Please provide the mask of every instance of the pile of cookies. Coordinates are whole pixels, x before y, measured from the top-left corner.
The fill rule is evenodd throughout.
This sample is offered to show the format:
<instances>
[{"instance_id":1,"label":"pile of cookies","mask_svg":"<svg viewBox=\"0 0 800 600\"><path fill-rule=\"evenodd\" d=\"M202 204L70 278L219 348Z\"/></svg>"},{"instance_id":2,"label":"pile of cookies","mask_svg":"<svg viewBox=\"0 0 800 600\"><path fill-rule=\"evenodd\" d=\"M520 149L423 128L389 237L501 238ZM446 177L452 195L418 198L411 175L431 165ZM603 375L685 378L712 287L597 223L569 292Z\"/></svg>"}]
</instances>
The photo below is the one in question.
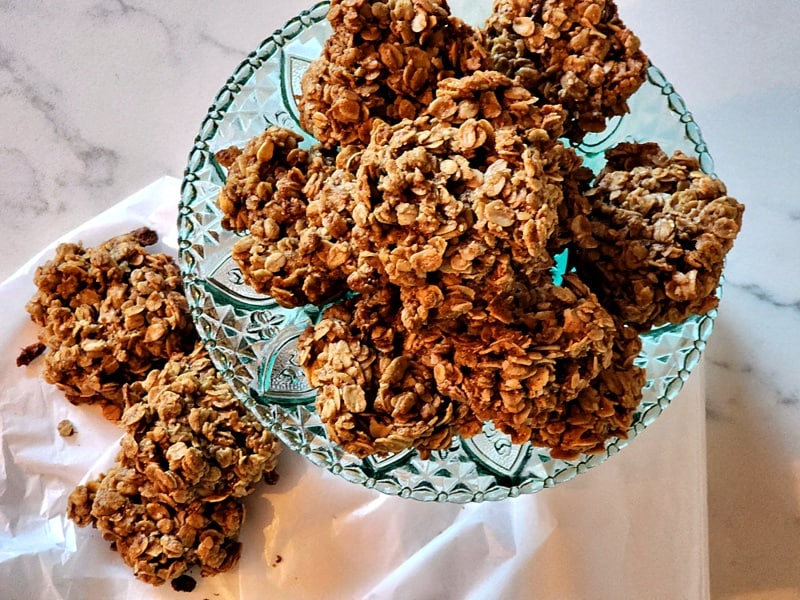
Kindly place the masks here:
<instances>
[{"instance_id":1,"label":"pile of cookies","mask_svg":"<svg viewBox=\"0 0 800 600\"><path fill-rule=\"evenodd\" d=\"M724 257L740 228L743 206L726 195L724 184L702 172L696 159L677 153L669 158L654 143L625 144L609 152L607 167L595 177L572 148L589 132L601 130L607 118L627 112L627 100L645 80L648 61L611 0L497 0L484 28L472 28L451 15L445 0L332 0L329 17L333 33L303 79L299 105L302 127L318 141L306 151L298 133L272 126L242 148L229 148L216 154L228 177L218 199L224 226L242 234L232 250L248 284L288 308L311 304L330 307L299 339L299 359L318 394L315 406L332 440L358 456L390 453L413 447L423 456L450 446L453 435L474 436L488 420L515 441L549 447L553 457L567 458L602 451L609 437L624 436L642 396L645 374L634 362L641 348L639 332L713 308ZM553 272L557 256L567 250L570 264L564 277Z\"/></svg>"},{"instance_id":2,"label":"pile of cookies","mask_svg":"<svg viewBox=\"0 0 800 600\"><path fill-rule=\"evenodd\" d=\"M238 560L242 549L238 538L244 516L243 500L263 478L274 478L279 448L278 440L255 419L233 394L225 380L216 372L192 324L178 268L171 256L146 249L157 241L157 233L144 227L87 249L81 244L61 244L53 258L35 271L36 294L25 306L33 321L40 325L39 342L33 351L24 351L19 363L28 364L43 351L43 377L61 389L73 404L100 404L104 415L125 430L114 466L94 480L77 487L69 497L67 515L80 526L94 525L141 580L156 585L171 581L176 588L194 585L187 571L198 566L203 576L229 570Z\"/></svg>"}]
</instances>

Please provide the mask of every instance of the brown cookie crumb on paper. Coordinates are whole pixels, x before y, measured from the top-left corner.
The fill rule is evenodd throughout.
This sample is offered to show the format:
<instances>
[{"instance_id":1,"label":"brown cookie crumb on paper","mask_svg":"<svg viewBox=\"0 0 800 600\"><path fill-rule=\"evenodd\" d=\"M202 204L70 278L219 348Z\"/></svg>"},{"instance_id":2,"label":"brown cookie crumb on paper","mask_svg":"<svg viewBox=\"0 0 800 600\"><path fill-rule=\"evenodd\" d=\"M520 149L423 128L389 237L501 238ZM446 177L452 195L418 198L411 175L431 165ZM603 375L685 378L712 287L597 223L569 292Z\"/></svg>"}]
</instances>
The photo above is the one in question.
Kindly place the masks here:
<instances>
[{"instance_id":1,"label":"brown cookie crumb on paper","mask_svg":"<svg viewBox=\"0 0 800 600\"><path fill-rule=\"evenodd\" d=\"M174 579L170 582L173 590L180 592L193 592L197 584L196 580L192 577L188 575L184 574Z\"/></svg>"},{"instance_id":2,"label":"brown cookie crumb on paper","mask_svg":"<svg viewBox=\"0 0 800 600\"><path fill-rule=\"evenodd\" d=\"M35 359L46 351L46 347L42 342L37 342L22 348L16 360L16 366L21 367L30 365Z\"/></svg>"},{"instance_id":3,"label":"brown cookie crumb on paper","mask_svg":"<svg viewBox=\"0 0 800 600\"><path fill-rule=\"evenodd\" d=\"M64 419L59 422L57 426L57 431L61 437L69 437L73 436L76 432L74 425L70 420Z\"/></svg>"}]
</instances>

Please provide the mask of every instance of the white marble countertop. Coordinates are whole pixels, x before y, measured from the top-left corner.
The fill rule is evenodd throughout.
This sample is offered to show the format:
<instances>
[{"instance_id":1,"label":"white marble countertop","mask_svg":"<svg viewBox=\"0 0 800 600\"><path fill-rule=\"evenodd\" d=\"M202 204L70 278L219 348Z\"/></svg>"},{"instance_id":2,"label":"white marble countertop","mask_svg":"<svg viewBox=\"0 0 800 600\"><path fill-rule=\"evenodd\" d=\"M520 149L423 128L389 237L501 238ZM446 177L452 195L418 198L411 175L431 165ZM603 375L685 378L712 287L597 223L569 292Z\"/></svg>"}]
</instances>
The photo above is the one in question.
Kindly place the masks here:
<instances>
[{"instance_id":1,"label":"white marble countertop","mask_svg":"<svg viewBox=\"0 0 800 600\"><path fill-rule=\"evenodd\" d=\"M680 92L699 124L729 193L747 204L744 228L729 259L723 302L706 355L709 524L712 598L800 599L800 398L800 348L794 343L800 327L800 262L792 245L800 217L793 179L800 168L797 141L800 137L800 36L800 4L795 0L756 2L729 0L618 0L622 17L642 39L644 49ZM245 55L307 3L293 0L270 2L247 0L231 3L139 0L77 0L67 3L9 1L0 2L0 228L5 247L0 257L0 281L48 242L162 175L181 176L196 131L215 94Z\"/></svg>"}]
</instances>

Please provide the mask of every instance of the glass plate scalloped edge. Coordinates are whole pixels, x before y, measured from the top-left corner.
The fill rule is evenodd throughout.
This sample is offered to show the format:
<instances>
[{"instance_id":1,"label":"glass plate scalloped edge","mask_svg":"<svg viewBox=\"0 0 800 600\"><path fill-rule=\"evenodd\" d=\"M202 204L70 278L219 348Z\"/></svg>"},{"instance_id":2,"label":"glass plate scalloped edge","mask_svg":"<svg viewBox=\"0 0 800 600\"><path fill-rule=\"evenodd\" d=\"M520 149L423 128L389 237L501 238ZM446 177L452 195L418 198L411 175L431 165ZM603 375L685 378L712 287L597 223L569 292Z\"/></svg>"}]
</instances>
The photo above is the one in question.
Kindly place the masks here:
<instances>
[{"instance_id":1,"label":"glass plate scalloped edge","mask_svg":"<svg viewBox=\"0 0 800 600\"><path fill-rule=\"evenodd\" d=\"M284 311L246 290L230 261L229 250L236 236L222 230L215 200L225 175L212 156L217 149L244 143L270 124L279 124L301 132L293 100L302 70L314 57L330 30L326 18L329 2L321 2L299 14L261 43L238 67L214 99L190 153L182 185L179 212L179 261L194 322L215 366L230 383L238 398L289 447L347 480L384 493L417 500L461 503L499 500L550 488L602 463L628 445L670 405L697 364L712 330L716 311L644 334L639 364L648 368L643 400L626 437L610 439L604 452L568 461L552 459L546 449L514 444L487 425L482 435L468 441L454 438L452 447L422 461L414 450L383 458L358 459L328 441L313 408L313 391L303 388L303 374L291 360L291 336L280 335L293 328L295 334L303 328L308 311ZM713 174L713 163L699 128L681 98L657 67L649 66L647 84L630 100L631 115L611 120L604 133L588 136L577 149L595 172L602 166L604 150L622 140L657 141L669 152L679 149L699 157L703 171ZM280 358L282 384L264 390L266 362L271 370Z\"/></svg>"}]
</instances>

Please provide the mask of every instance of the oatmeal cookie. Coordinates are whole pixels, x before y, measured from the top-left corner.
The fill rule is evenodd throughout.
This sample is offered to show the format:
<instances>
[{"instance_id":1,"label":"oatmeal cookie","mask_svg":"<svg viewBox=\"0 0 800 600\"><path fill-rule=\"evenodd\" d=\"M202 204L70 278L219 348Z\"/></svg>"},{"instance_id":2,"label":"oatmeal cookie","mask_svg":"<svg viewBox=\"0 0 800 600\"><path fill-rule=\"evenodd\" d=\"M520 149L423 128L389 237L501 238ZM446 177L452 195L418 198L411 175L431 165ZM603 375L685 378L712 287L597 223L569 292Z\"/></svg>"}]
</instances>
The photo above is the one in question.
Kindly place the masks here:
<instances>
[{"instance_id":1,"label":"oatmeal cookie","mask_svg":"<svg viewBox=\"0 0 800 600\"><path fill-rule=\"evenodd\" d=\"M233 147L216 156L228 170L226 182L218 197L218 204L224 213L223 226L246 234L234 244L232 255L241 269L245 282L258 292L270 295L283 306L294 307L310 303L322 304L342 293L353 263L349 241L351 218L350 204L355 184L347 165L357 158L347 150L338 153L335 159L323 154L318 147L309 151L299 149L300 136L286 129L273 126L249 142L243 150Z\"/></svg>"},{"instance_id":2,"label":"oatmeal cookie","mask_svg":"<svg viewBox=\"0 0 800 600\"><path fill-rule=\"evenodd\" d=\"M184 502L174 502L165 495L148 497L139 493L139 489L153 484L146 474L136 469L118 464L97 479L77 487L71 494L68 501L68 516L80 526L93 525L121 556L137 578L146 583L160 585L179 577L196 565L204 576L227 571L236 566L241 554L241 544L238 539L244 516L244 506L239 499L228 497L214 503L197 499Z\"/></svg>"},{"instance_id":3,"label":"oatmeal cookie","mask_svg":"<svg viewBox=\"0 0 800 600\"><path fill-rule=\"evenodd\" d=\"M525 443L556 413L562 413L566 403L576 398L602 371L610 366L617 329L613 319L584 284L573 274L568 274L558 286L545 277L527 286L518 285L512 294L496 298L492 305L480 309L480 304L452 321L437 321L438 330L429 328L408 341L406 350L432 369L439 391L466 404L480 421L492 421L498 429L510 435L515 443Z\"/></svg>"},{"instance_id":4,"label":"oatmeal cookie","mask_svg":"<svg viewBox=\"0 0 800 600\"><path fill-rule=\"evenodd\" d=\"M577 237L572 262L581 276L597 294L604 306L641 332L666 323L680 323L692 314L703 314L716 307L719 301L717 293L725 257L740 229L744 207L727 193L721 181L701 171L698 160L677 151L669 158L656 143L623 143L606 152L608 162L587 195L591 206L589 214L576 216L572 225Z\"/></svg>"},{"instance_id":5,"label":"oatmeal cookie","mask_svg":"<svg viewBox=\"0 0 800 600\"><path fill-rule=\"evenodd\" d=\"M199 344L190 355L175 355L162 369L151 371L145 380L131 385L132 404L125 410L120 423L126 430L114 467L97 479L77 488L69 498L68 516L80 526L93 525L110 541L139 579L157 585L179 577L193 566L198 565L205 576L229 570L238 560L241 550L238 536L244 516L243 498L252 492L256 484L275 470L279 446L273 435L262 427L232 393L227 383L214 369L204 349Z\"/></svg>"},{"instance_id":6,"label":"oatmeal cookie","mask_svg":"<svg viewBox=\"0 0 800 600\"><path fill-rule=\"evenodd\" d=\"M424 458L432 451L450 448L454 434L478 431L480 426L466 406L453 401L438 392L431 370L411 355L401 352L404 334L397 322L397 301L388 291L376 296L361 296L328 309L320 322L305 332L299 340L299 361L306 369L310 384L318 388L316 404L318 414L326 426L330 438L346 450L360 457L398 452L414 446Z\"/></svg>"},{"instance_id":7,"label":"oatmeal cookie","mask_svg":"<svg viewBox=\"0 0 800 600\"><path fill-rule=\"evenodd\" d=\"M299 147L303 138L294 132L278 126L270 126L264 132L250 140L243 149L233 146L215 153L215 160L227 170L226 180L218 196L217 203L223 213L222 226L232 231L242 233L252 228L258 221L267 222L260 227L267 229L279 228L286 223L290 223L303 215L306 207L306 198L303 191L310 179L323 179L331 169L332 160L317 152L310 152Z\"/></svg>"},{"instance_id":8,"label":"oatmeal cookie","mask_svg":"<svg viewBox=\"0 0 800 600\"><path fill-rule=\"evenodd\" d=\"M328 17L334 31L323 47L322 56L314 61L302 79L302 95L298 103L302 127L328 148L355 143L368 144L373 119L378 118L391 123L419 116L433 99L436 82L445 77L461 75L490 65L480 33L450 14L448 4L443 0L387 0L383 3L364 0L332 0Z\"/></svg>"},{"instance_id":9,"label":"oatmeal cookie","mask_svg":"<svg viewBox=\"0 0 800 600\"><path fill-rule=\"evenodd\" d=\"M429 286L448 273L458 273L464 282L474 281L477 285L493 271L499 258L507 255L522 277L532 277L553 267L553 249L563 246L558 225L559 210L565 194L581 193L577 187L565 186L581 169L581 160L557 139L562 131L564 113L556 106L536 107L530 94L496 72L483 72L457 80L448 80L426 115L391 126L377 120L368 146L364 150L357 175L358 193L353 211L354 229L350 240L359 260L358 274L375 268L390 282L403 288Z\"/></svg>"},{"instance_id":10,"label":"oatmeal cookie","mask_svg":"<svg viewBox=\"0 0 800 600\"><path fill-rule=\"evenodd\" d=\"M545 103L562 105L569 114L568 135L574 141L578 141L588 132L603 131L607 118L628 112L627 99L645 82L648 59L640 48L639 38L620 20L614 0L495 0L492 13L485 24L486 41L496 69L517 80Z\"/></svg>"},{"instance_id":11,"label":"oatmeal cookie","mask_svg":"<svg viewBox=\"0 0 800 600\"><path fill-rule=\"evenodd\" d=\"M530 437L531 443L537 446L550 447L550 457L571 460L582 454L590 454L604 451L607 440L612 437L626 438L635 412L641 401L646 380L645 371L634 362L641 350L642 342L636 331L615 318L616 332L613 343L611 360L587 386L583 387L574 398L560 397L563 401L557 410L542 414Z\"/></svg>"},{"instance_id":12,"label":"oatmeal cookie","mask_svg":"<svg viewBox=\"0 0 800 600\"><path fill-rule=\"evenodd\" d=\"M195 332L191 321L178 267L169 255L148 252L146 247L157 242L157 233L143 228L87 249L81 244L62 244L56 250L55 257L37 269L34 279L38 291L25 307L33 321L42 327L38 338L50 350L44 355L44 379L58 386L72 403L101 403L108 419L117 420L126 406L124 389L126 385L145 376L151 369L161 367L174 353L190 350L194 343Z\"/></svg>"}]
</instances>

